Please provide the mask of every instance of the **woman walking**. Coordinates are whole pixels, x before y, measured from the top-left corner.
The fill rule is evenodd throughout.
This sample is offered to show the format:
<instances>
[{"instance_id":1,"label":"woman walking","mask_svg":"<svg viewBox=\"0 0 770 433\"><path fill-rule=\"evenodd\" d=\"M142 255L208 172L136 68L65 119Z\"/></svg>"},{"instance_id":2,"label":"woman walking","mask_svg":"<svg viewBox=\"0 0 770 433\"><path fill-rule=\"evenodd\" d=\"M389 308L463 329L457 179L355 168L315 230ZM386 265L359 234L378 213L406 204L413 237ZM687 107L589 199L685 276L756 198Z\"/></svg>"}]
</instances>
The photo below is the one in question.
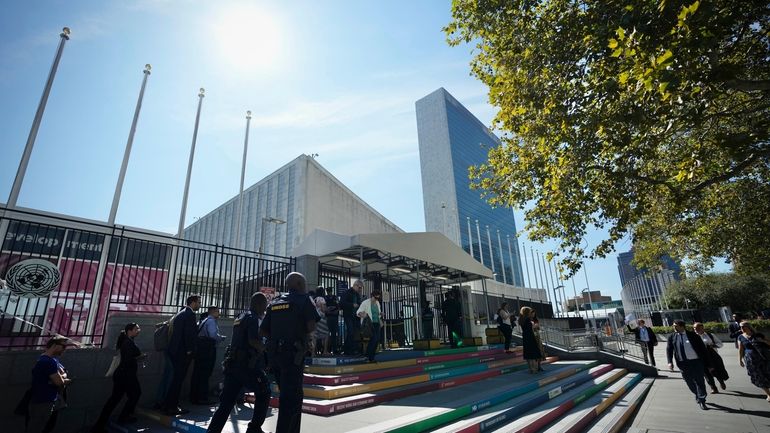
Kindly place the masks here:
<instances>
[{"instance_id":1,"label":"woman walking","mask_svg":"<svg viewBox=\"0 0 770 433\"><path fill-rule=\"evenodd\" d=\"M321 318L317 323L314 336L315 342L315 354L319 354L323 356L329 356L329 329L327 321L327 307L325 295L326 290L322 287L318 287L316 291L315 306L318 313Z\"/></svg>"},{"instance_id":2,"label":"woman walking","mask_svg":"<svg viewBox=\"0 0 770 433\"><path fill-rule=\"evenodd\" d=\"M510 349L512 337L512 331L511 318L510 314L507 310L508 302L503 302L497 312L498 320L498 327L502 333L505 339L505 346L504 344L505 353L509 353L513 352Z\"/></svg>"},{"instance_id":3,"label":"woman walking","mask_svg":"<svg viewBox=\"0 0 770 433\"><path fill-rule=\"evenodd\" d=\"M763 390L767 396L766 400L770 402L770 347L763 334L756 332L747 321L740 322L740 328L742 332L738 337L740 363L741 367L745 367L752 383Z\"/></svg>"},{"instance_id":4,"label":"woman walking","mask_svg":"<svg viewBox=\"0 0 770 433\"><path fill-rule=\"evenodd\" d=\"M541 363L545 360L546 356L540 333L540 328L539 321L537 317L536 312L532 309L531 315L531 319L536 342L541 355L537 362L537 367L538 371L544 371L541 366Z\"/></svg>"},{"instance_id":5,"label":"woman walking","mask_svg":"<svg viewBox=\"0 0 770 433\"><path fill-rule=\"evenodd\" d=\"M730 378L724 366L723 358L718 354L717 349L724 346L720 339L709 332L705 332L704 325L698 321L694 325L694 330L702 339L706 347L710 365L713 369L705 369L704 372L706 379L712 390L712 393L719 393L715 379L718 381L722 390L726 389L725 381Z\"/></svg>"},{"instance_id":6,"label":"woman walking","mask_svg":"<svg viewBox=\"0 0 770 433\"><path fill-rule=\"evenodd\" d=\"M375 356L380 337L380 328L383 318L380 301L381 293L380 289L374 289L370 297L362 302L357 311L357 315L361 319L362 329L367 318L371 320L371 336L368 343L366 354L370 363L375 362Z\"/></svg>"},{"instance_id":7,"label":"woman walking","mask_svg":"<svg viewBox=\"0 0 770 433\"><path fill-rule=\"evenodd\" d=\"M134 338L140 333L140 326L135 323L128 323L120 334L117 341L116 348L120 354L120 362L113 375L113 388L112 393L102 410L100 415L92 431L101 433L107 431L106 427L109 417L124 395L128 396L127 400L118 418L118 423L126 423L135 421L134 410L141 394L141 388L137 377L138 361L147 357L139 349L134 342Z\"/></svg>"},{"instance_id":8,"label":"woman walking","mask_svg":"<svg viewBox=\"0 0 770 433\"><path fill-rule=\"evenodd\" d=\"M533 324L531 320L532 309L529 307L522 307L520 311L519 324L522 330L523 350L523 358L527 361L530 375L538 372L538 361L541 357L540 349L537 344L537 342L533 328Z\"/></svg>"}]
</instances>

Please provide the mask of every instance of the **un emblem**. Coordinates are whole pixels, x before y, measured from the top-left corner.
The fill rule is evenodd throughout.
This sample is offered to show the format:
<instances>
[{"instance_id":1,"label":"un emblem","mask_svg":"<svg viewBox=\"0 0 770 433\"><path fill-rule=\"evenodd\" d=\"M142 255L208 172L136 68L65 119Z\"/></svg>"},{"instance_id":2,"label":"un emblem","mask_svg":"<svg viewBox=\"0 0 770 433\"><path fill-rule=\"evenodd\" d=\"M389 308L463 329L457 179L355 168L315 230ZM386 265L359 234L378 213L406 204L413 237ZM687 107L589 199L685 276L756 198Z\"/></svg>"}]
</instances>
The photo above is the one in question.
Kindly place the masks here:
<instances>
[{"instance_id":1,"label":"un emblem","mask_svg":"<svg viewBox=\"0 0 770 433\"><path fill-rule=\"evenodd\" d=\"M43 259L32 258L22 261L12 266L6 273L6 283L12 294L16 295L20 297L31 298L47 297L59 284L61 279L61 275L59 270L55 264Z\"/></svg>"}]
</instances>

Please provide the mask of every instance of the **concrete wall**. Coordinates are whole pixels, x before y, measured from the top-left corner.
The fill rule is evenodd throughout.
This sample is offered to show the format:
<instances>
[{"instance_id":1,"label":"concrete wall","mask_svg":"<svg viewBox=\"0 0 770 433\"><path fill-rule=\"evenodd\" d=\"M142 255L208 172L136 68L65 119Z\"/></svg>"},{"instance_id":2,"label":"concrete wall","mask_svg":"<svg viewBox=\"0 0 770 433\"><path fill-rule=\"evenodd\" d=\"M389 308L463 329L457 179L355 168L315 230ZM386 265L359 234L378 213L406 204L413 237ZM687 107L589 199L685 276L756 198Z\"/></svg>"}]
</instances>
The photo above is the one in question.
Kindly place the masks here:
<instances>
[{"instance_id":1,"label":"concrete wall","mask_svg":"<svg viewBox=\"0 0 770 433\"><path fill-rule=\"evenodd\" d=\"M157 387L163 371L163 354L153 350L153 336L154 324L160 321L157 316L124 314L120 313L111 316L108 323L108 348L102 349L88 348L67 350L60 359L73 381L68 390L68 407L60 412L56 433L65 433L86 431L95 421L112 390L112 379L104 376L113 356L116 352L113 348L118 334L127 322L137 322L143 331L136 339L138 347L148 354L145 368L140 368L138 374L142 389L139 407L150 407L154 404ZM0 432L24 432L23 419L11 413L29 385L31 380L31 370L41 352L37 351L0 352L0 402ZM222 375L220 367L224 351L223 344L219 344L217 365L211 379L211 391L217 391ZM220 324L220 331L229 338L232 334L232 321L221 319ZM187 399L189 383L189 378L185 383L182 394L182 406ZM122 407L122 402L115 413Z\"/></svg>"},{"instance_id":2,"label":"concrete wall","mask_svg":"<svg viewBox=\"0 0 770 433\"><path fill-rule=\"evenodd\" d=\"M397 233L403 231L356 195L310 157L306 158L304 201L299 205L304 207L303 239L314 230L318 229L346 235L350 235L370 233Z\"/></svg>"}]
</instances>

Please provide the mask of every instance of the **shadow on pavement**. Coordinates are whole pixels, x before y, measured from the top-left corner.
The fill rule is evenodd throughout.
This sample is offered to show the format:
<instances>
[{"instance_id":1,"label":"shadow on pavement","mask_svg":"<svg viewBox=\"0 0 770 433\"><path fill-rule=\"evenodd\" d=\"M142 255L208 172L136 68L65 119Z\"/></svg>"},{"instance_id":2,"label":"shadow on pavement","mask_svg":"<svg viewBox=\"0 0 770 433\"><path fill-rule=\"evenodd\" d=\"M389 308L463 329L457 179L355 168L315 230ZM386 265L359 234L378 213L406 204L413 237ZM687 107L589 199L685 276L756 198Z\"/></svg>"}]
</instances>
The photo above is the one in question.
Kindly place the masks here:
<instances>
[{"instance_id":1,"label":"shadow on pavement","mask_svg":"<svg viewBox=\"0 0 770 433\"><path fill-rule=\"evenodd\" d=\"M770 410L766 411L759 411L751 410L737 409L720 405L715 403L706 403L710 408L731 413L738 413L766 418L770 418Z\"/></svg>"}]
</instances>

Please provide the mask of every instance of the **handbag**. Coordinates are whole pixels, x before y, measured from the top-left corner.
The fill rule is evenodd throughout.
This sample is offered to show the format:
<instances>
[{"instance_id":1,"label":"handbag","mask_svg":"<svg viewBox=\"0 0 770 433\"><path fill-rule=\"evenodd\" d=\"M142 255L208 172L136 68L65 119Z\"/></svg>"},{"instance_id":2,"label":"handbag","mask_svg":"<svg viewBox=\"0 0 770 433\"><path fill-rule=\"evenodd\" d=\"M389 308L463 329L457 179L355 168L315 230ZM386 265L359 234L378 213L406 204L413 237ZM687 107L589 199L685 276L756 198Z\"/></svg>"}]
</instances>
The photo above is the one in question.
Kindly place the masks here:
<instances>
[{"instance_id":1,"label":"handbag","mask_svg":"<svg viewBox=\"0 0 770 433\"><path fill-rule=\"evenodd\" d=\"M112 358L111 362L105 375L105 377L109 377L113 375L120 363L121 357L120 353L118 351Z\"/></svg>"},{"instance_id":2,"label":"handbag","mask_svg":"<svg viewBox=\"0 0 770 433\"><path fill-rule=\"evenodd\" d=\"M368 338L368 339L372 338L373 334L373 328L371 319L367 316L366 319L365 317L361 326L361 336L364 338Z\"/></svg>"}]
</instances>

